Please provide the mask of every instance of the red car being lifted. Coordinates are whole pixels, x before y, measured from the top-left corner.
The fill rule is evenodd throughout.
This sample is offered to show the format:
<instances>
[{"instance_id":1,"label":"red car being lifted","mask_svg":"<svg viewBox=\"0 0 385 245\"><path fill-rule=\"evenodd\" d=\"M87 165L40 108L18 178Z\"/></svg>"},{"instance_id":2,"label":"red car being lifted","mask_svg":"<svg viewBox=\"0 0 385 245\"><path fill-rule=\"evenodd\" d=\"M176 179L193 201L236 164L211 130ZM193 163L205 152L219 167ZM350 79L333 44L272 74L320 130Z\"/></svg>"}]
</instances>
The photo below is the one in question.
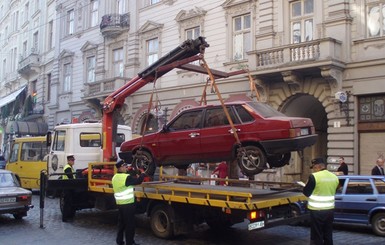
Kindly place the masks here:
<instances>
[{"instance_id":1,"label":"red car being lifted","mask_svg":"<svg viewBox=\"0 0 385 245\"><path fill-rule=\"evenodd\" d=\"M136 167L145 169L148 174L153 174L157 166L171 165L181 169L186 169L190 163L204 163L237 160L240 168L244 174L251 176L257 174L270 167L281 167L289 163L291 151L301 151L306 147L316 144L317 136L312 122L310 118L289 117L284 115L265 103L249 101L251 102L233 102L225 104L230 117L235 127L232 128L222 106L206 105L185 110L175 117L158 132L148 134L136 139L125 142L121 145L120 157L124 160L127 152L133 152ZM237 131L239 142L234 135L234 129Z\"/></svg>"}]
</instances>

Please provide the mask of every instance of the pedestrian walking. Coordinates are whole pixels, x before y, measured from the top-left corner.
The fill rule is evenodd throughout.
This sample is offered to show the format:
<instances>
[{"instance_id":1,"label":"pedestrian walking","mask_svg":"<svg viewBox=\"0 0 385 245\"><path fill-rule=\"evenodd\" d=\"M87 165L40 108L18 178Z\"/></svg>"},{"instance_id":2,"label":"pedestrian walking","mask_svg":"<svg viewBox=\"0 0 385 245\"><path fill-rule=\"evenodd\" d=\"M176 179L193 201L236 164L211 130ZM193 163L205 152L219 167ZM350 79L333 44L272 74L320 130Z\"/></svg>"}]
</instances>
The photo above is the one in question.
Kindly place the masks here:
<instances>
[{"instance_id":1,"label":"pedestrian walking","mask_svg":"<svg viewBox=\"0 0 385 245\"><path fill-rule=\"evenodd\" d=\"M321 245L333 245L333 227L332 225L334 217L334 208L335 204L334 197L339 184L338 177L333 173L329 172L326 168L326 164L322 158L317 158L312 160L312 166L313 172L309 177L307 182L303 190L303 194L309 198L308 203L308 208L310 211L310 225L311 227L310 244Z\"/></svg>"},{"instance_id":2,"label":"pedestrian walking","mask_svg":"<svg viewBox=\"0 0 385 245\"><path fill-rule=\"evenodd\" d=\"M346 163L345 162L344 157L340 157L339 160L340 165L338 169L337 170L338 175L348 175L348 167Z\"/></svg>"},{"instance_id":3,"label":"pedestrian walking","mask_svg":"<svg viewBox=\"0 0 385 245\"><path fill-rule=\"evenodd\" d=\"M122 159L116 163L116 167L118 171L113 177L112 180L114 195L118 209L118 230L116 240L117 245L139 245L134 241L135 231L135 203L134 186L142 183L145 177L144 172L137 176L133 171L127 172L127 163L132 164L132 156L130 162L125 163Z\"/></svg>"},{"instance_id":4,"label":"pedestrian walking","mask_svg":"<svg viewBox=\"0 0 385 245\"><path fill-rule=\"evenodd\" d=\"M228 177L228 167L226 161L222 161L214 170L212 173L213 174L214 174L218 173L218 177L222 179L226 179L224 178ZM226 185L226 182L222 180L220 182L219 180L219 185L223 185L222 186Z\"/></svg>"},{"instance_id":5,"label":"pedestrian walking","mask_svg":"<svg viewBox=\"0 0 385 245\"><path fill-rule=\"evenodd\" d=\"M384 175L384 168L383 170L384 163L384 159L380 158L378 158L376 162L376 166L374 167L373 168L371 172L372 175Z\"/></svg>"}]
</instances>

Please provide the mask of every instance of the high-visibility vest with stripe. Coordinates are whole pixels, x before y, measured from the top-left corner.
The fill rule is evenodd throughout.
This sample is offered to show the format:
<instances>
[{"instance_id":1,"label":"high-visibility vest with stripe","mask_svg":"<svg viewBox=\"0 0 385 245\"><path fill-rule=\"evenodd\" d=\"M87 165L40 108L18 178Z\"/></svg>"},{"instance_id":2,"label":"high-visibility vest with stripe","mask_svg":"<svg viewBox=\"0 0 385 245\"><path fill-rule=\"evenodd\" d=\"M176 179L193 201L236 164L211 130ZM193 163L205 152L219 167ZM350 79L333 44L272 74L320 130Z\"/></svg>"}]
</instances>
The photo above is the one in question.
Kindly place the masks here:
<instances>
[{"instance_id":1,"label":"high-visibility vest with stripe","mask_svg":"<svg viewBox=\"0 0 385 245\"><path fill-rule=\"evenodd\" d=\"M65 173L66 169L70 168L72 173L74 172L74 170L71 165L67 164L66 164L63 170L64 172ZM62 179L66 180L64 179L69 179L67 175L68 174L65 174L62 176ZM74 179L77 177L73 174L72 174Z\"/></svg>"},{"instance_id":2,"label":"high-visibility vest with stripe","mask_svg":"<svg viewBox=\"0 0 385 245\"><path fill-rule=\"evenodd\" d=\"M134 203L135 199L134 194L134 187L132 186L127 186L125 185L127 177L129 176L129 174L123 173L118 173L113 176L112 181L113 188L115 200L117 205L121 205Z\"/></svg>"},{"instance_id":3,"label":"high-visibility vest with stripe","mask_svg":"<svg viewBox=\"0 0 385 245\"><path fill-rule=\"evenodd\" d=\"M311 210L326 210L333 209L335 205L335 195L339 182L338 177L334 174L326 170L313 173L315 180L315 187L308 201L308 208Z\"/></svg>"}]
</instances>

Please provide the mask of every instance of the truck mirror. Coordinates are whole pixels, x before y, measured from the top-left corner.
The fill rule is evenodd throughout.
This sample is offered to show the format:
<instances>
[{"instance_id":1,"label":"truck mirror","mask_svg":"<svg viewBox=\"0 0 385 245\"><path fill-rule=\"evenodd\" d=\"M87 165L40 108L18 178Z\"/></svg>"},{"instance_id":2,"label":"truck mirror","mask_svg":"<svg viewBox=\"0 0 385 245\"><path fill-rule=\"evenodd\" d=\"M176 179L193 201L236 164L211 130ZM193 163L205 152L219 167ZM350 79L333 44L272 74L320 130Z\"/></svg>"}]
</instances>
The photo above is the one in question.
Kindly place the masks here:
<instances>
[{"instance_id":1,"label":"truck mirror","mask_svg":"<svg viewBox=\"0 0 385 245\"><path fill-rule=\"evenodd\" d=\"M51 143L52 139L51 141L52 137L52 132L48 131L50 132L47 132L46 137L46 143L47 147L50 147L52 142Z\"/></svg>"}]
</instances>

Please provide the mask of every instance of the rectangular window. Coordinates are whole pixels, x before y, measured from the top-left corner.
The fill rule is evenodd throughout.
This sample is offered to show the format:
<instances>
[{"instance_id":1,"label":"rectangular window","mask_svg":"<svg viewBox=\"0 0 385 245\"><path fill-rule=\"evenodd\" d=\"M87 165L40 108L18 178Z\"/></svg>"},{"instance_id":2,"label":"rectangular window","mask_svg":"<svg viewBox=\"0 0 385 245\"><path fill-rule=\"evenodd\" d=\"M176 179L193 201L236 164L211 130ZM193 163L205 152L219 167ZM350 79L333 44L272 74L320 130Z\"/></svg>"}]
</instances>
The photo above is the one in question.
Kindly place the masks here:
<instances>
[{"instance_id":1,"label":"rectangular window","mask_svg":"<svg viewBox=\"0 0 385 245\"><path fill-rule=\"evenodd\" d=\"M28 46L27 45L27 41L26 41L24 42L23 43L23 52L22 50L23 53L22 54L23 58L27 58L26 57L28 53L28 49L27 51Z\"/></svg>"},{"instance_id":2,"label":"rectangular window","mask_svg":"<svg viewBox=\"0 0 385 245\"><path fill-rule=\"evenodd\" d=\"M117 77L123 77L124 72L123 59L123 48L121 48L113 50L113 62L114 76Z\"/></svg>"},{"instance_id":3,"label":"rectangular window","mask_svg":"<svg viewBox=\"0 0 385 245\"><path fill-rule=\"evenodd\" d=\"M117 2L117 9L118 7L117 12L121 15L127 13L126 8L126 0L117 0L118 4Z\"/></svg>"},{"instance_id":4,"label":"rectangular window","mask_svg":"<svg viewBox=\"0 0 385 245\"><path fill-rule=\"evenodd\" d=\"M367 11L367 26L368 36L370 37L374 37L385 36L385 3L379 3L375 5L368 6Z\"/></svg>"},{"instance_id":5,"label":"rectangular window","mask_svg":"<svg viewBox=\"0 0 385 245\"><path fill-rule=\"evenodd\" d=\"M50 21L48 24L48 44L47 49L50 50L53 48L53 21Z\"/></svg>"},{"instance_id":6,"label":"rectangular window","mask_svg":"<svg viewBox=\"0 0 385 245\"><path fill-rule=\"evenodd\" d=\"M74 10L71 10L67 12L67 35L70 35L74 33L74 20L75 22L74 17Z\"/></svg>"},{"instance_id":7,"label":"rectangular window","mask_svg":"<svg viewBox=\"0 0 385 245\"><path fill-rule=\"evenodd\" d=\"M39 42L38 38L39 36L38 31L34 33L33 36L33 45L32 49L33 53L37 53L38 51L38 42Z\"/></svg>"},{"instance_id":8,"label":"rectangular window","mask_svg":"<svg viewBox=\"0 0 385 245\"><path fill-rule=\"evenodd\" d=\"M47 75L47 94L46 99L47 97L47 101L50 101L51 97L51 73L50 73L48 74Z\"/></svg>"},{"instance_id":9,"label":"rectangular window","mask_svg":"<svg viewBox=\"0 0 385 245\"><path fill-rule=\"evenodd\" d=\"M91 56L93 57L88 57L87 60L87 83L90 83L95 82L95 56Z\"/></svg>"},{"instance_id":10,"label":"rectangular window","mask_svg":"<svg viewBox=\"0 0 385 245\"><path fill-rule=\"evenodd\" d=\"M65 141L66 131L56 131L53 141L53 145L52 149L55 151L64 151L65 149Z\"/></svg>"},{"instance_id":11,"label":"rectangular window","mask_svg":"<svg viewBox=\"0 0 385 245\"><path fill-rule=\"evenodd\" d=\"M158 60L158 51L159 47L158 38L153 38L155 39L147 40L146 43L146 48L147 66L151 65L152 64L156 61Z\"/></svg>"},{"instance_id":12,"label":"rectangular window","mask_svg":"<svg viewBox=\"0 0 385 245\"><path fill-rule=\"evenodd\" d=\"M290 7L291 11L291 43L297 43L304 42L313 40L314 25L313 21L314 9L314 0L302 0L296 1L291 3Z\"/></svg>"},{"instance_id":13,"label":"rectangular window","mask_svg":"<svg viewBox=\"0 0 385 245\"><path fill-rule=\"evenodd\" d=\"M101 145L101 135L98 133L80 133L79 138L80 136L80 146L83 147L100 147Z\"/></svg>"},{"instance_id":14,"label":"rectangular window","mask_svg":"<svg viewBox=\"0 0 385 245\"><path fill-rule=\"evenodd\" d=\"M236 60L241 60L246 59L246 52L251 50L251 45L251 18L250 14L246 14L244 15L238 16L234 18L233 19L233 59Z\"/></svg>"},{"instance_id":15,"label":"rectangular window","mask_svg":"<svg viewBox=\"0 0 385 245\"><path fill-rule=\"evenodd\" d=\"M200 28L198 25L197 27L189 28L191 29L186 29L186 40L189 39L195 39L199 37L200 35Z\"/></svg>"},{"instance_id":16,"label":"rectangular window","mask_svg":"<svg viewBox=\"0 0 385 245\"><path fill-rule=\"evenodd\" d=\"M25 22L28 21L29 17L29 5L28 1L25 5L24 10L24 20Z\"/></svg>"},{"instance_id":17,"label":"rectangular window","mask_svg":"<svg viewBox=\"0 0 385 245\"><path fill-rule=\"evenodd\" d=\"M160 0L150 0L150 5L152 5L160 2Z\"/></svg>"},{"instance_id":18,"label":"rectangular window","mask_svg":"<svg viewBox=\"0 0 385 245\"><path fill-rule=\"evenodd\" d=\"M93 27L97 25L98 23L98 12L99 2L98 0L94 0L92 1L91 2L91 27Z\"/></svg>"},{"instance_id":19,"label":"rectangular window","mask_svg":"<svg viewBox=\"0 0 385 245\"><path fill-rule=\"evenodd\" d=\"M63 88L63 92L70 92L71 86L71 76L72 72L71 65L69 62L68 64L64 64L64 71Z\"/></svg>"}]
</instances>

